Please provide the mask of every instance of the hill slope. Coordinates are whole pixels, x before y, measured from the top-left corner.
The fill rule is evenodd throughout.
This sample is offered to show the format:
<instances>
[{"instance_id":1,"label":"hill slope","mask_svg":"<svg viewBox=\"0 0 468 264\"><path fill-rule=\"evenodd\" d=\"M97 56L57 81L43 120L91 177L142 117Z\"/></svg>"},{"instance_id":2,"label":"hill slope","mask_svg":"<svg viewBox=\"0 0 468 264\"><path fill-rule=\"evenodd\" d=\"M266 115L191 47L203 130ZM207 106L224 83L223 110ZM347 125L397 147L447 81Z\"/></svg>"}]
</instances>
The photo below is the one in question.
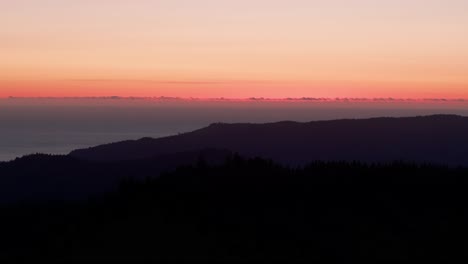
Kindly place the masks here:
<instances>
[{"instance_id":1,"label":"hill slope","mask_svg":"<svg viewBox=\"0 0 468 264\"><path fill-rule=\"evenodd\" d=\"M33 155L22 157L10 162L0 163L0 203L24 201L40 201L59 200L82 199L116 190L122 180L130 178L136 180L158 177L162 172L175 170L177 167L197 164L201 160L210 165L222 164L231 153L223 150L206 150L194 152L189 152L160 155L150 159L132 160L121 162L96 162L77 159L69 156Z\"/></svg>"},{"instance_id":2,"label":"hill slope","mask_svg":"<svg viewBox=\"0 0 468 264\"><path fill-rule=\"evenodd\" d=\"M81 159L96 161L112 161L135 160L180 152L195 151L208 148L219 149L227 149L247 157L257 157L269 158L285 164L296 165L302 165L314 160L321 160L328 161L335 160L373 162L387 162L395 160L401 160L415 162L428 162L452 165L468 165L468 117L448 115L435 115L434 116L403 118L381 118L354 120L319 121L310 123L282 122L266 124L228 124L218 123L189 133L168 137L155 139L147 138L135 141L128 141L99 146L92 148L73 151L70 156Z\"/></svg>"}]
</instances>

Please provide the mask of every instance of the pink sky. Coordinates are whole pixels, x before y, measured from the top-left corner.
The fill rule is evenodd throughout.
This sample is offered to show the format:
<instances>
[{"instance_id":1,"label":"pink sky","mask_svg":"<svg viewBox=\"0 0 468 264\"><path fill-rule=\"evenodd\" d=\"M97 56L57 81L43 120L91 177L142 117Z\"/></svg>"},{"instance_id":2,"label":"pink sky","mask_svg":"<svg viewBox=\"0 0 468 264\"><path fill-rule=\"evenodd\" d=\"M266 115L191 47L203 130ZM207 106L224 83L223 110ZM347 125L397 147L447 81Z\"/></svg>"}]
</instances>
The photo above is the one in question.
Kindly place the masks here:
<instances>
[{"instance_id":1,"label":"pink sky","mask_svg":"<svg viewBox=\"0 0 468 264\"><path fill-rule=\"evenodd\" d=\"M172 0L79 0L16 0L0 2L0 97L13 96L161 96L206 97L327 97L468 98L468 15L468 2L463 0L394 0L390 1L368 0L327 1L293 0L200 0L194 1Z\"/></svg>"}]
</instances>

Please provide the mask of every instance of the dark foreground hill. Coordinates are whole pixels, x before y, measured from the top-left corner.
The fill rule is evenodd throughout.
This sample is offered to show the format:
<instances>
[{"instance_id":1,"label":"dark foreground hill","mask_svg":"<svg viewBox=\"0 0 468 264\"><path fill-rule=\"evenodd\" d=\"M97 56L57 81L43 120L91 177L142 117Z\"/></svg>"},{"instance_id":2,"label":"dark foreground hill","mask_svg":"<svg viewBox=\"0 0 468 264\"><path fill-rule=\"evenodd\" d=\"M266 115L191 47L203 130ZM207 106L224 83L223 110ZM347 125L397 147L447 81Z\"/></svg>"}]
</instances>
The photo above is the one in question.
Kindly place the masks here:
<instances>
[{"instance_id":1,"label":"dark foreground hill","mask_svg":"<svg viewBox=\"0 0 468 264\"><path fill-rule=\"evenodd\" d=\"M171 173L145 181L135 180L123 182L117 192L85 202L68 202L27 205L3 206L0 211L0 263L56 262L69 263L116 261L132 262L143 260L164 261L202 261L241 262L276 261L314 263L412 263L423 262L452 263L466 260L468 247L466 236L467 216L467 170L433 166L420 166L397 163L371 166L354 163L314 163L302 169L288 169L262 159L246 160L235 156L218 166L209 166L201 161L195 166L182 167ZM100 175L104 177L111 176L114 171Z\"/></svg>"},{"instance_id":2,"label":"dark foreground hill","mask_svg":"<svg viewBox=\"0 0 468 264\"><path fill-rule=\"evenodd\" d=\"M207 149L194 152L175 153L156 156L149 159L133 160L118 162L108 162L104 163L82 160L69 156L39 155L33 155L22 157L10 162L0 163L0 203L8 203L22 201L36 201L41 202L55 200L80 200L108 192L115 191L122 180L130 178L137 180L142 180L159 176L161 172L171 171L182 165L194 165L201 159L211 165L222 164L231 153L224 150L213 150Z\"/></svg>"},{"instance_id":3,"label":"dark foreground hill","mask_svg":"<svg viewBox=\"0 0 468 264\"><path fill-rule=\"evenodd\" d=\"M208 127L188 133L169 137L155 139L147 138L135 141L128 141L105 145L87 149L73 151L70 156L84 160L99 161L110 161L133 160L158 156L178 152L196 151L207 148L220 149L227 149L247 157L259 157L268 158L288 165L303 165L313 160L333 161L337 160L371 162L390 162L396 160L401 160L413 162L429 162L456 166L461 165L468 166L468 118L459 116L443 115L403 118L381 118L354 120L321 121L307 123L285 122L266 124L213 124Z\"/></svg>"}]
</instances>

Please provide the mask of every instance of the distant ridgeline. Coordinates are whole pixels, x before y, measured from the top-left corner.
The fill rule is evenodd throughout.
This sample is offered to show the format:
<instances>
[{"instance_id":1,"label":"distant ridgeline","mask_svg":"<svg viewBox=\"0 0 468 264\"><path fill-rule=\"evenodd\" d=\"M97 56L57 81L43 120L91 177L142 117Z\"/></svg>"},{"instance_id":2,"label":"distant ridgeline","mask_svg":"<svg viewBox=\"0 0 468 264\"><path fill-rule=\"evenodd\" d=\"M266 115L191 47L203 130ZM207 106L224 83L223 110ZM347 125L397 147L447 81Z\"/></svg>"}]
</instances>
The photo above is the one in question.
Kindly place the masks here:
<instances>
[{"instance_id":1,"label":"distant ridgeline","mask_svg":"<svg viewBox=\"0 0 468 264\"><path fill-rule=\"evenodd\" d=\"M228 150L246 157L260 157L270 159L285 165L304 165L312 161L356 161L370 163L391 162L395 160L420 163L432 163L453 166L468 166L468 118L454 115L435 115L433 116L402 118L382 118L351 120L317 121L308 123L284 122L265 124L229 124L217 123L192 132L169 137L155 139L147 138L135 141L128 141L94 147L87 149L73 151L69 156L84 160L93 161L117 161L147 159L170 154L199 151L203 149L217 149Z\"/></svg>"}]
</instances>

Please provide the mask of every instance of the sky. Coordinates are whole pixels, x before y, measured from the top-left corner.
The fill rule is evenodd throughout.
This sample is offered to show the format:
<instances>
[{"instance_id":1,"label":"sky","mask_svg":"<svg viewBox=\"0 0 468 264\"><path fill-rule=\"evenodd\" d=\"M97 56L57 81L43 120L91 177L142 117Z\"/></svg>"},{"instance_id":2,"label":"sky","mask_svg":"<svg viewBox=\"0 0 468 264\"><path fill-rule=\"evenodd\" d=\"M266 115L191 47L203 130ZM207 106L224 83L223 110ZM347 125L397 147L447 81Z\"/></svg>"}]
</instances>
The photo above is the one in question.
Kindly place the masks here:
<instances>
[{"instance_id":1,"label":"sky","mask_svg":"<svg viewBox=\"0 0 468 264\"><path fill-rule=\"evenodd\" d=\"M0 0L0 97L135 96L215 97L236 98L256 97L277 98L289 97L430 98L468 98L468 1L464 0L255 0L59 0Z\"/></svg>"}]
</instances>

